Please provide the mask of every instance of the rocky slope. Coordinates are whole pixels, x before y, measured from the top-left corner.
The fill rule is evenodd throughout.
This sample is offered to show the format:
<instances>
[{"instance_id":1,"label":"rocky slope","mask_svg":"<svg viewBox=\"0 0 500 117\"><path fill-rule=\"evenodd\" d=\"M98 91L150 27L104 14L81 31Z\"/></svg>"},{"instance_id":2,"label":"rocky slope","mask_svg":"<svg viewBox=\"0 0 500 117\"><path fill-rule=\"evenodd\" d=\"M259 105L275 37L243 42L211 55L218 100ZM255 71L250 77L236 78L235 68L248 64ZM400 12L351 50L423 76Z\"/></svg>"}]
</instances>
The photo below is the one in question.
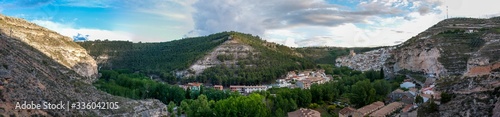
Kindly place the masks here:
<instances>
[{"instance_id":1,"label":"rocky slope","mask_svg":"<svg viewBox=\"0 0 500 117\"><path fill-rule=\"evenodd\" d=\"M252 57L256 55L260 52L257 51L252 47L241 42L236 39L232 39L231 35L230 37L229 35L229 39L220 45L216 47L210 52L206 55L191 65L187 70L183 71L179 71L178 74L184 74L185 77L194 76L201 74L205 69L219 65L225 65L229 67L230 66L238 64L238 60L245 59L255 59L257 58ZM249 64L245 65L248 67L254 66L255 65Z\"/></svg>"},{"instance_id":2,"label":"rocky slope","mask_svg":"<svg viewBox=\"0 0 500 117\"><path fill-rule=\"evenodd\" d=\"M350 55L340 57L335 60L335 65L338 66L348 66L353 69L362 71L375 70L380 70L381 67L383 67L387 59L392 55L391 53L394 49L396 47L386 47L388 48L383 48L370 51L360 54L351 53Z\"/></svg>"},{"instance_id":3,"label":"rocky slope","mask_svg":"<svg viewBox=\"0 0 500 117\"><path fill-rule=\"evenodd\" d=\"M470 76L487 75L492 69L499 68L500 55L500 18L482 19L459 18L455 18L442 21L425 31L403 43L394 47L388 47L384 49L378 50L383 52L377 52L373 51L349 56L342 57L337 59L337 65L346 66L356 69L365 71L370 69L374 66L380 66L381 63L391 73L395 73L404 69L416 72L422 72L428 74L436 74L437 76L462 75ZM361 62L362 64L357 64Z\"/></svg>"},{"instance_id":4,"label":"rocky slope","mask_svg":"<svg viewBox=\"0 0 500 117\"><path fill-rule=\"evenodd\" d=\"M47 30L32 24L15 24L14 21L6 21L7 20L21 20L2 16L0 21L2 25L0 35L0 116L35 116L39 115L44 116L157 116L166 115L166 106L157 100L141 100L139 101L113 96L98 90L90 84L88 84L90 80L81 74L85 75L85 71L78 72L78 70L84 70L92 60L86 61L88 56L84 51L78 49L76 43L69 41L67 43L63 37L51 31L38 31L30 32L30 30ZM118 102L120 108L115 110L79 110L75 109L61 110L39 110L29 109L25 110L19 109L15 109L15 104L18 102L22 103L24 101L39 103L47 102L54 103L58 103L59 101L68 102ZM61 64L61 62L70 62L76 64L77 57L85 61L82 68L75 70L75 66L71 67L66 66L72 64ZM27 38L35 33L48 34L53 36L62 38L49 38L49 39L37 37ZM54 46L55 43L45 43L33 40L61 41ZM10 33L6 33L6 30L10 30L10 26L16 34L10 37ZM66 56L56 61L51 56ZM24 21L15 21L17 23L27 23ZM51 52L54 54L48 54L41 51ZM60 53L65 47L69 48ZM48 50L53 47L55 50Z\"/></svg>"},{"instance_id":5,"label":"rocky slope","mask_svg":"<svg viewBox=\"0 0 500 117\"><path fill-rule=\"evenodd\" d=\"M437 90L450 93L454 95L450 102L444 103L439 106L439 115L448 117L451 116L492 116L496 117L500 116L500 111L497 110L500 108L500 69L494 69L490 74L477 77L444 77L440 80L438 80Z\"/></svg>"},{"instance_id":6,"label":"rocky slope","mask_svg":"<svg viewBox=\"0 0 500 117\"><path fill-rule=\"evenodd\" d=\"M367 70L373 66L378 66L382 63L385 71L391 74L406 72L408 71L422 75L429 74L434 74L439 78L437 81L437 91L447 92L453 95L450 102L440 104L438 113L428 115L447 116L499 116L500 103L499 98L500 80L499 76L500 66L500 16L495 18L485 19L459 18L447 19L442 21L425 31L413 37L402 44L396 46L389 54L383 56L391 56L384 61L365 62L362 64L354 64L375 56L381 56L384 54L369 52L354 56L338 58L339 64L360 70Z\"/></svg>"},{"instance_id":7,"label":"rocky slope","mask_svg":"<svg viewBox=\"0 0 500 117\"><path fill-rule=\"evenodd\" d=\"M0 22L1 32L3 36L7 36L12 37L21 41L33 47L54 60L79 74L85 78L84 82L90 83L96 79L97 75L97 66L95 61L92 57L87 54L86 50L75 43L69 37L63 36L55 32L26 21L22 19L16 18L7 17L0 14ZM65 72L70 72L68 71L62 71Z\"/></svg>"}]
</instances>

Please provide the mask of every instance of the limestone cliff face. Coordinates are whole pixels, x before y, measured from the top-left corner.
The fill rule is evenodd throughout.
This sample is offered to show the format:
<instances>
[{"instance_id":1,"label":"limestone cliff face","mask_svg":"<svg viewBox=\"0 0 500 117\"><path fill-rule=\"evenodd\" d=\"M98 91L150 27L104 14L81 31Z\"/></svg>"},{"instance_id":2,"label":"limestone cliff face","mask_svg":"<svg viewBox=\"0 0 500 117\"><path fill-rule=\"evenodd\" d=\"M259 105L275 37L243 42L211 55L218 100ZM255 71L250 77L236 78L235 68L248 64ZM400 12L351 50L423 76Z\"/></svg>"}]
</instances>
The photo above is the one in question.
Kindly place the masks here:
<instances>
[{"instance_id":1,"label":"limestone cliff face","mask_svg":"<svg viewBox=\"0 0 500 117\"><path fill-rule=\"evenodd\" d=\"M351 53L351 55L347 56L340 57L336 59L336 66L347 66L353 69L362 71L373 70L380 70L381 67L383 67L386 61L392 55L392 51L396 48L394 47L389 47L387 48L383 48L375 50L370 51L360 54Z\"/></svg>"},{"instance_id":2,"label":"limestone cliff face","mask_svg":"<svg viewBox=\"0 0 500 117\"><path fill-rule=\"evenodd\" d=\"M471 76L486 75L492 70L500 67L500 57L497 56L500 55L500 22L499 18L481 19L455 18L457 19L448 19L441 22L403 43L394 47L385 48L380 50L391 50L387 52L369 52L358 54L354 56L349 56L341 57L336 60L338 66L348 66L355 69L364 71L372 69L375 67L384 66L389 73L396 73L404 69L416 72L431 73L438 76L461 75Z\"/></svg>"},{"instance_id":3,"label":"limestone cliff face","mask_svg":"<svg viewBox=\"0 0 500 117\"><path fill-rule=\"evenodd\" d=\"M13 18L0 15L0 32L4 36L11 37L15 39L18 39L23 42L38 50L44 54L49 57L68 68L74 71L80 75L86 77L81 79L87 83L91 83L96 79L97 73L97 65L94 59L87 53L85 49L81 47L77 44L73 42L71 38L61 35L55 32L18 18ZM71 72L69 71L62 71L65 72Z\"/></svg>"},{"instance_id":4,"label":"limestone cliff face","mask_svg":"<svg viewBox=\"0 0 500 117\"><path fill-rule=\"evenodd\" d=\"M384 61L384 71L391 73L396 73L404 69L418 73L433 73L438 76L436 91L447 92L454 95L450 102L442 103L439 107L439 112L433 114L441 116L500 116L500 96L498 95L500 92L500 17L485 19L457 18L442 21L425 31L397 46L390 53L389 58ZM369 70L370 67L380 65L380 62L363 62L364 59L373 58L372 56L380 56L383 54L376 55L372 52L368 52L349 57L342 57L338 59L342 66L348 66L355 69L362 70Z\"/></svg>"},{"instance_id":5,"label":"limestone cliff face","mask_svg":"<svg viewBox=\"0 0 500 117\"><path fill-rule=\"evenodd\" d=\"M214 49L214 50L210 52L202 58L198 60L189 67L188 70L177 72L177 74L182 74L187 77L201 74L204 70L214 66L223 64L229 67L230 66L237 66L238 60L247 59L257 59L253 57L260 52L255 51L255 49L249 45L243 43L236 39L232 39L231 35L228 40L215 48ZM247 67L251 67L253 65L246 65Z\"/></svg>"},{"instance_id":6,"label":"limestone cliff face","mask_svg":"<svg viewBox=\"0 0 500 117\"><path fill-rule=\"evenodd\" d=\"M133 100L108 94L97 89L93 86L83 81L82 75L78 74L71 69L50 57L36 48L21 39L14 37L7 36L3 31L0 35L0 116L19 116L23 117L28 116L83 116L162 116L167 115L166 110L166 105L157 100ZM17 102L23 103L25 100L28 104L32 101L36 104L41 104L45 102L53 103L66 102L118 102L120 109L102 109L104 110L94 109L80 110L76 109L60 110L53 110L43 109L39 110L33 109L14 109Z\"/></svg>"}]
</instances>

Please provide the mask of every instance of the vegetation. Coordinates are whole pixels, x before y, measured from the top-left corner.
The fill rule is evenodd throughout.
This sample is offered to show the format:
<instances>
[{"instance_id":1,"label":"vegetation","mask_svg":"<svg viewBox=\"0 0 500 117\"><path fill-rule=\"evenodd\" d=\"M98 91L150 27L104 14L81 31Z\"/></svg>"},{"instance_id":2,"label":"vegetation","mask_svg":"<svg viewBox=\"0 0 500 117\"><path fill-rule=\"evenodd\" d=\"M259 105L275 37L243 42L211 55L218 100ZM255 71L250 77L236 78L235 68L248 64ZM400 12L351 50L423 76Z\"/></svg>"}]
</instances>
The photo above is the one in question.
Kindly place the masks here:
<instances>
[{"instance_id":1,"label":"vegetation","mask_svg":"<svg viewBox=\"0 0 500 117\"><path fill-rule=\"evenodd\" d=\"M437 43L444 43L440 45L442 46L441 57L438 58L439 62L449 71L451 75L461 75L464 70L466 70L466 63L471 55L466 53L474 52L480 49L484 45L485 41L479 37L487 31L482 31L467 33L463 30L455 29L454 30L450 30L442 32L437 35Z\"/></svg>"},{"instance_id":2,"label":"vegetation","mask_svg":"<svg viewBox=\"0 0 500 117\"><path fill-rule=\"evenodd\" d=\"M178 104L185 99L190 99L198 97L201 94L207 95L209 100L219 100L234 96L239 94L229 92L225 92L213 89L203 89L199 91L186 91L178 86L161 83L154 81L147 77L142 74L136 73L132 73L126 70L116 70L118 71L110 70L101 70L100 72L102 75L100 79L93 84L99 89L114 95L121 96L134 99L142 99L153 98L158 99L164 103L167 104L172 101Z\"/></svg>"},{"instance_id":3,"label":"vegetation","mask_svg":"<svg viewBox=\"0 0 500 117\"><path fill-rule=\"evenodd\" d=\"M177 40L169 42L155 43L134 43L126 41L90 41L78 43L88 50L92 56L97 57L103 55L110 56L108 63L104 63L102 69L110 70L117 69L124 69L149 75L154 75L171 84L178 83L180 80L173 73L179 70L185 70L192 64L211 50L225 41L230 37L245 44L249 45L260 53L251 57L257 59L244 59L238 60L238 65L229 66L223 65L216 66L208 69L199 76L184 79L182 83L195 81L199 82L215 84L221 84L227 86L231 84L239 84L254 85L273 82L277 78L281 77L286 71L305 69L311 69L315 67L313 62L296 55L298 54L292 49L283 45L278 45L273 43L269 43L261 39L257 36L235 32L223 32L207 36ZM220 55L216 57L223 61L236 59L231 55ZM251 65L254 67L246 67L246 65Z\"/></svg>"},{"instance_id":4,"label":"vegetation","mask_svg":"<svg viewBox=\"0 0 500 117\"><path fill-rule=\"evenodd\" d=\"M203 55L226 40L229 34L225 33L212 34L212 35L193 38L187 38L168 42L156 43L134 43L126 41L115 41L99 40L95 41L77 42L83 47L88 50L90 55L94 57L98 57L102 55L108 55L109 57L108 63L102 64L102 69L112 70L113 69L126 69L132 71L138 71L147 74L154 74L166 81L170 83L176 83L177 79L172 73L172 71L179 70L183 70L187 68L198 59L204 56Z\"/></svg>"},{"instance_id":5,"label":"vegetation","mask_svg":"<svg viewBox=\"0 0 500 117\"><path fill-rule=\"evenodd\" d=\"M168 104L168 111L173 114L174 113L172 109L175 105L179 105L176 116L183 113L189 116L272 116L284 116L288 112L293 111L301 107L308 108L314 108L321 111L323 114L331 116L336 115L335 111L344 107L345 105L339 105L335 102L345 103L359 107L369 104L376 101L382 101L389 92L398 87L390 84L397 83L402 83L398 80L387 80L382 77L378 71L372 71L362 72L353 70L346 67L335 67L331 65L320 65L321 69L326 69L328 73L335 73L332 75L339 76L333 81L318 85L314 85L309 89L272 88L267 91L253 93L248 96L242 96L235 92L221 91L210 88L200 88L200 90L188 90L186 91L179 87L156 82L150 79L143 74L137 73L133 73L127 70L101 70L102 76L94 85L99 89L115 95L138 99L153 98L161 100L163 103Z\"/></svg>"},{"instance_id":6,"label":"vegetation","mask_svg":"<svg viewBox=\"0 0 500 117\"><path fill-rule=\"evenodd\" d=\"M443 104L448 102L452 100L451 99L455 96L454 95L446 92L442 92L444 93L441 93L441 103L443 103Z\"/></svg>"},{"instance_id":7,"label":"vegetation","mask_svg":"<svg viewBox=\"0 0 500 117\"><path fill-rule=\"evenodd\" d=\"M310 69L314 68L314 63L295 55L295 52L291 48L281 45L272 44L260 39L259 37L248 34L244 34L235 32L229 32L232 37L232 39L243 43L249 45L260 53L251 57L256 59L239 59L237 65L230 66L224 65L220 65L206 69L202 74L196 77L187 78L182 81L185 83L194 81L213 84L218 84L226 86L233 85L259 85L265 83L270 83L275 81L275 79L280 77L289 71L293 70ZM231 60L235 58L230 55L220 55L216 57L221 60ZM250 67L246 67L246 65L253 65Z\"/></svg>"}]
</instances>

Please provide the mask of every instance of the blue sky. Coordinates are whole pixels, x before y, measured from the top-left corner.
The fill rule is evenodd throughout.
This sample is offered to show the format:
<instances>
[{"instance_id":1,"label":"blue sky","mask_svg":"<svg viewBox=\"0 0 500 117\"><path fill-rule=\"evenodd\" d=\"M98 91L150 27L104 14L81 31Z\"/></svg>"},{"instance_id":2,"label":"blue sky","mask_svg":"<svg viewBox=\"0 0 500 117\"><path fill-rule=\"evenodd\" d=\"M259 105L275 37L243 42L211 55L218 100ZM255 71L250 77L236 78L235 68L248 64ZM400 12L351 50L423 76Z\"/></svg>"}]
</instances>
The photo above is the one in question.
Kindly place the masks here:
<instances>
[{"instance_id":1,"label":"blue sky","mask_svg":"<svg viewBox=\"0 0 500 117\"><path fill-rule=\"evenodd\" d=\"M362 0L358 1L352 0L124 0L95 0L91 1L77 0L0 0L0 13L9 16L22 18L48 28L66 36L89 35L89 39L129 40L136 42L162 42L189 37L206 35L223 31L237 31L258 35L266 40L294 47L317 46L338 46L347 47L395 45L406 40L442 20L446 18L446 5L448 8L450 17L465 17L486 18L500 15L500 7L495 6L500 3L496 0Z\"/></svg>"}]
</instances>

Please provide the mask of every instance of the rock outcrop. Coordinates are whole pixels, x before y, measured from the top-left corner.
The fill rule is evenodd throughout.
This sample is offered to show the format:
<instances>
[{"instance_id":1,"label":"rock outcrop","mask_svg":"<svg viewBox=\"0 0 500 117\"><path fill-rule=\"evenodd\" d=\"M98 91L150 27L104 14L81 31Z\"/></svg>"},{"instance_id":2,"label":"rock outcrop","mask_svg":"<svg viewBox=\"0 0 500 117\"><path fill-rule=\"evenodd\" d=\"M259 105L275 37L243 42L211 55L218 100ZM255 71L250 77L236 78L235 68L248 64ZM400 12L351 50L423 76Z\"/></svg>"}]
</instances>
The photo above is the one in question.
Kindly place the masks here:
<instances>
[{"instance_id":1,"label":"rock outcrop","mask_svg":"<svg viewBox=\"0 0 500 117\"><path fill-rule=\"evenodd\" d=\"M500 85L500 17L487 19L455 18L442 21L425 31L397 46L392 50L389 58L383 63L384 69L391 74L398 73L403 70L408 70L416 73L433 74L438 78L438 82L436 91L447 92L454 95L450 102L442 103L439 107L439 113L433 113L442 116L500 116L498 112L500 108L499 93ZM378 59L372 56L381 56L384 54L376 55L372 52L368 52L349 57L344 57L337 59L341 66L347 66L359 70L370 70L372 66L379 66L381 62L364 62L365 59Z\"/></svg>"},{"instance_id":2,"label":"rock outcrop","mask_svg":"<svg viewBox=\"0 0 500 117\"><path fill-rule=\"evenodd\" d=\"M394 47L388 47L376 51L385 50L391 50L387 52L376 52L372 51L350 56L341 57L337 59L337 66L347 66L355 69L364 71L372 69L375 67L384 66L389 73L396 73L404 69L416 72L422 72L428 74L434 74L438 77L442 76L457 75L475 76L482 75L486 75L493 69L498 68L500 49L500 22L499 18L483 19L457 18L442 21L425 31L403 43Z\"/></svg>"},{"instance_id":3,"label":"rock outcrop","mask_svg":"<svg viewBox=\"0 0 500 117\"><path fill-rule=\"evenodd\" d=\"M396 47L389 47L387 48L383 48L375 50L370 51L360 54L351 53L351 55L347 56L340 57L335 60L336 62L336 66L347 66L351 68L352 69L363 71L374 70L380 70L381 66L382 68L390 56L391 58L392 52L395 48Z\"/></svg>"},{"instance_id":4,"label":"rock outcrop","mask_svg":"<svg viewBox=\"0 0 500 117\"><path fill-rule=\"evenodd\" d=\"M92 60L87 60L89 56L85 54L85 50L80 50L76 44L70 41L48 42L42 42L38 40L57 41L55 37L65 38L51 31L45 33L52 36L54 38L29 38L23 39L20 37L29 37L29 35L36 35L33 33L44 33L45 29L32 24L16 24L13 22L24 23L26 21L5 21L8 20L20 20L1 16L0 25L0 51L0 116L117 116L159 116L166 115L166 106L158 100L135 100L114 96L98 90L93 86L89 84L90 80L81 75L90 75L95 73L86 71L89 66L88 64L92 64ZM17 102L23 103L25 101L40 104L44 102L54 103L65 102L118 102L119 109L86 109L82 110L76 109L51 110L47 109L16 109L15 106ZM10 36L10 33L6 33L11 27L16 36ZM83 60L81 65L77 64L79 60ZM62 58L59 59L53 59L58 56ZM66 65L73 65L71 68ZM29 30L39 30L31 32ZM76 73L73 69L77 69Z\"/></svg>"},{"instance_id":5,"label":"rock outcrop","mask_svg":"<svg viewBox=\"0 0 500 117\"><path fill-rule=\"evenodd\" d=\"M88 54L84 48L73 42L71 38L61 35L56 32L49 30L45 28L18 18L13 18L0 15L0 31L2 35L18 39L23 42L38 50L44 54L49 57L68 68L69 68L77 73L82 76L84 76L83 80L87 83L93 82L97 77L97 65L94 59ZM62 71L65 72L70 72L68 71Z\"/></svg>"},{"instance_id":6,"label":"rock outcrop","mask_svg":"<svg viewBox=\"0 0 500 117\"><path fill-rule=\"evenodd\" d=\"M205 69L219 65L223 64L229 67L232 66L237 66L238 60L247 59L257 59L253 57L260 52L255 51L254 48L248 45L243 43L236 39L232 39L231 35L230 37L229 35L229 39L220 45L216 47L210 52L202 58L198 60L189 67L187 71L181 71L177 73L180 74L184 73L184 77L195 76L201 74ZM253 65L246 65L247 67Z\"/></svg>"}]
</instances>

